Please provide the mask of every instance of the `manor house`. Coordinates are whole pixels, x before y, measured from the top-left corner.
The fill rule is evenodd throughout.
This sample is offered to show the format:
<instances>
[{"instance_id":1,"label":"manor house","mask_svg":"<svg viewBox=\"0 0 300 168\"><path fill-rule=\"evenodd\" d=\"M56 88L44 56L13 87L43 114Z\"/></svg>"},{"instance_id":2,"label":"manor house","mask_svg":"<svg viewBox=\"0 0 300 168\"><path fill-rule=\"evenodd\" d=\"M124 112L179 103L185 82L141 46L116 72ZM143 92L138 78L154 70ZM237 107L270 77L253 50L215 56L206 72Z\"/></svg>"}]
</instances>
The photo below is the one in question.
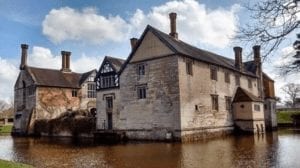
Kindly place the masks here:
<instances>
[{"instance_id":1,"label":"manor house","mask_svg":"<svg viewBox=\"0 0 300 168\"><path fill-rule=\"evenodd\" d=\"M176 29L176 13L170 13L170 33L168 34L148 25L139 39L131 38L132 49L127 59L123 60L107 56L103 61L96 76L97 100L97 130L105 132L122 132L129 139L159 140L172 139L183 141L222 134L231 133L234 129L254 133L262 133L277 127L275 109L274 81L263 72L260 51L260 46L253 46L253 61L242 62L242 47L233 47L234 60L193 46L180 40L180 36Z\"/></svg>"},{"instance_id":2,"label":"manor house","mask_svg":"<svg viewBox=\"0 0 300 168\"><path fill-rule=\"evenodd\" d=\"M13 134L20 135L27 135L34 132L34 124L36 120L45 119L52 119L57 117L63 113L69 111L84 110L95 111L96 103L96 86L94 80L96 73L96 69L85 73L80 73L72 72L70 68L70 60L71 52L66 51L62 51L62 67L60 70L52 69L48 69L33 67L27 65L27 55L28 45L22 43L21 47L22 51L21 58L20 71L14 89L14 121Z\"/></svg>"}]
</instances>

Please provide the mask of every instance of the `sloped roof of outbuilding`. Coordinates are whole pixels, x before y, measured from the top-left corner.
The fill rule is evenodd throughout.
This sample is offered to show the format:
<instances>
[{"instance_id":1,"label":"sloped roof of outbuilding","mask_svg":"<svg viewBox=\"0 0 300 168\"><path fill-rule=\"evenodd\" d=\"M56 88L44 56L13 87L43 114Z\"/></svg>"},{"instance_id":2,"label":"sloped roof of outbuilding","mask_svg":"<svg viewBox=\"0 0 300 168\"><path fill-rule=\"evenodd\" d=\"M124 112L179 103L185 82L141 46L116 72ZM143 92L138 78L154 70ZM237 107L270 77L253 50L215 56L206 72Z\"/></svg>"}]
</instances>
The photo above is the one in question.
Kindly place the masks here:
<instances>
[{"instance_id":1,"label":"sloped roof of outbuilding","mask_svg":"<svg viewBox=\"0 0 300 168\"><path fill-rule=\"evenodd\" d=\"M235 60L216 54L196 47L186 43L180 40L175 39L169 35L149 25L148 25L143 33L141 37L138 41L137 46L131 53L126 61L123 65L120 71L120 73L122 72L125 67L129 62L131 58L143 40L147 32L150 31L157 37L176 54L182 55L188 57L201 61L212 64L224 67L235 71L240 72L235 66ZM256 78L256 74L246 68L245 68L243 72L240 73L242 73Z\"/></svg>"},{"instance_id":2,"label":"sloped roof of outbuilding","mask_svg":"<svg viewBox=\"0 0 300 168\"><path fill-rule=\"evenodd\" d=\"M240 87L238 87L236 93L234 97L233 102L250 102L252 101L257 102L261 102L262 100L256 96L244 89Z\"/></svg>"},{"instance_id":3,"label":"sloped roof of outbuilding","mask_svg":"<svg viewBox=\"0 0 300 168\"><path fill-rule=\"evenodd\" d=\"M85 80L94 70L82 74L73 72L63 72L59 70L52 69L48 69L33 67L28 67L26 68L32 77L34 81L37 86L57 87L68 88L80 88L80 86Z\"/></svg>"}]
</instances>

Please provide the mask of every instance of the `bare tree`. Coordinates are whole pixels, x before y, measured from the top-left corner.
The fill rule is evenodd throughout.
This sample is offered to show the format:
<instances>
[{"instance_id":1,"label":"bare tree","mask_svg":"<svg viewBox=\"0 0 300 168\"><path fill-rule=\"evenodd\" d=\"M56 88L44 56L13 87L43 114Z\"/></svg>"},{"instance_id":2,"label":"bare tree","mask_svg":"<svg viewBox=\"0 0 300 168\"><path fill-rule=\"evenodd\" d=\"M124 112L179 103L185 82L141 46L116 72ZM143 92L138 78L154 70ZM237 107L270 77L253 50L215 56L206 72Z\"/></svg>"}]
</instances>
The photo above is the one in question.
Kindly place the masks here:
<instances>
[{"instance_id":1,"label":"bare tree","mask_svg":"<svg viewBox=\"0 0 300 168\"><path fill-rule=\"evenodd\" d=\"M263 60L274 53L283 43L290 35L295 35L300 26L299 17L300 10L299 5L300 0L261 0L245 5L245 6L251 14L251 18L247 24L240 27L236 40L241 41L245 43L245 45L261 45L264 50ZM283 70L288 69L284 73L299 72L300 70L300 62L295 61L290 64L290 66L280 67Z\"/></svg>"},{"instance_id":2,"label":"bare tree","mask_svg":"<svg viewBox=\"0 0 300 168\"><path fill-rule=\"evenodd\" d=\"M300 94L300 84L289 83L287 84L286 85L282 87L282 89L287 95L288 101L287 99L286 104L294 108L296 104L297 100L297 96L299 96Z\"/></svg>"},{"instance_id":3,"label":"bare tree","mask_svg":"<svg viewBox=\"0 0 300 168\"><path fill-rule=\"evenodd\" d=\"M8 106L8 105L5 101L1 100L0 101L0 113L9 107Z\"/></svg>"}]
</instances>

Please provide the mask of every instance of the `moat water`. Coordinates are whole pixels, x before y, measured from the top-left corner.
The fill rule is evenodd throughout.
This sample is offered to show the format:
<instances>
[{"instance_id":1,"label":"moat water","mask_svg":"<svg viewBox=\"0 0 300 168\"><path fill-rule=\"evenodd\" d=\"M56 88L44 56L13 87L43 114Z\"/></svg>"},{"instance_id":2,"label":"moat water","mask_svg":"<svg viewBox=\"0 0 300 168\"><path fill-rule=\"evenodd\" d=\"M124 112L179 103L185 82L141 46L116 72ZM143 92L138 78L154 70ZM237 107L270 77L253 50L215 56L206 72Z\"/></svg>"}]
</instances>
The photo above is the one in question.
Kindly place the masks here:
<instances>
[{"instance_id":1,"label":"moat water","mask_svg":"<svg viewBox=\"0 0 300 168\"><path fill-rule=\"evenodd\" d=\"M300 130L294 129L284 129L273 133L269 133L263 136L252 136L248 135L240 136L230 136L204 141L189 143L172 143L130 142L125 144L111 145L96 145L90 140L73 141L67 138L13 138L9 136L0 136L0 159L8 160L30 164L36 167L56 167L60 168L64 167L81 168L87 167L136 168L175 168L220 167L224 168L231 167L278 167L289 168L300 167Z\"/></svg>"}]
</instances>

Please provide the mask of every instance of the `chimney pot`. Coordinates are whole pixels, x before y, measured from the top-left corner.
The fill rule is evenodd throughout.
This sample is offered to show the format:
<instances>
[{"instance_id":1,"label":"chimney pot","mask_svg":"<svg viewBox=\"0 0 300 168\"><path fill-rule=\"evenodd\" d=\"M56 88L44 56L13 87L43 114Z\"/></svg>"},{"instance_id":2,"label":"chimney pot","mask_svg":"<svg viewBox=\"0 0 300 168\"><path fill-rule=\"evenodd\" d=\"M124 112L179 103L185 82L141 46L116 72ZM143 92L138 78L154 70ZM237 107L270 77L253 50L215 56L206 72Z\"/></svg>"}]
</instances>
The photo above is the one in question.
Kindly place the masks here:
<instances>
[{"instance_id":1,"label":"chimney pot","mask_svg":"<svg viewBox=\"0 0 300 168\"><path fill-rule=\"evenodd\" d=\"M20 70L24 70L27 65L27 57L28 53L27 55L28 45L26 44L21 44L21 51L22 49L21 55L21 59Z\"/></svg>"},{"instance_id":2,"label":"chimney pot","mask_svg":"<svg viewBox=\"0 0 300 168\"><path fill-rule=\"evenodd\" d=\"M132 52L134 48L135 48L138 41L138 39L136 38L131 38L130 41L132 50Z\"/></svg>"},{"instance_id":3,"label":"chimney pot","mask_svg":"<svg viewBox=\"0 0 300 168\"><path fill-rule=\"evenodd\" d=\"M71 72L70 67L70 58L71 52L67 51L61 51L62 59L62 67L61 71L66 72Z\"/></svg>"},{"instance_id":4,"label":"chimney pot","mask_svg":"<svg viewBox=\"0 0 300 168\"><path fill-rule=\"evenodd\" d=\"M177 31L176 28L176 22L177 14L173 12L169 14L170 22L170 31L169 35L176 39L178 39L178 33L175 31Z\"/></svg>"},{"instance_id":5,"label":"chimney pot","mask_svg":"<svg viewBox=\"0 0 300 168\"><path fill-rule=\"evenodd\" d=\"M235 67L241 71L242 71L243 67L242 58L242 48L238 46L237 46L233 48L235 55Z\"/></svg>"}]
</instances>

